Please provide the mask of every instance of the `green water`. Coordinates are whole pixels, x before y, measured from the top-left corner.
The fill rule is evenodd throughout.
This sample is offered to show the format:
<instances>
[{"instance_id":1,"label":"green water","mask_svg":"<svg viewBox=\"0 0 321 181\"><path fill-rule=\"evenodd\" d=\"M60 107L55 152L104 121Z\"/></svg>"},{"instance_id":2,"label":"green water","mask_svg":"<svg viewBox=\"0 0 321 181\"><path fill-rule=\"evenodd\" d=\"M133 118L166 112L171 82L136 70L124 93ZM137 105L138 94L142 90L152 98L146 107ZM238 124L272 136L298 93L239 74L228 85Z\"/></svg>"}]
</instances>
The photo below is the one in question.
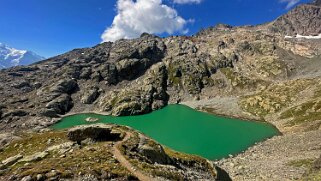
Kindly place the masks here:
<instances>
[{"instance_id":1,"label":"green water","mask_svg":"<svg viewBox=\"0 0 321 181\"><path fill-rule=\"evenodd\" d=\"M278 134L278 130L268 124L257 122L253 122L236 119L221 117L197 111L186 106L180 105L170 105L162 109L148 114L136 116L118 117L106 116L95 114L81 114L70 116L64 118L53 126L54 129L63 129L72 127L76 125L89 124L93 124L85 121L85 119L89 117L98 118L100 123L115 123L121 125L127 125L147 135L160 143L177 151L199 155L209 159L219 159L227 156L231 154L239 153L255 143Z\"/></svg>"}]
</instances>

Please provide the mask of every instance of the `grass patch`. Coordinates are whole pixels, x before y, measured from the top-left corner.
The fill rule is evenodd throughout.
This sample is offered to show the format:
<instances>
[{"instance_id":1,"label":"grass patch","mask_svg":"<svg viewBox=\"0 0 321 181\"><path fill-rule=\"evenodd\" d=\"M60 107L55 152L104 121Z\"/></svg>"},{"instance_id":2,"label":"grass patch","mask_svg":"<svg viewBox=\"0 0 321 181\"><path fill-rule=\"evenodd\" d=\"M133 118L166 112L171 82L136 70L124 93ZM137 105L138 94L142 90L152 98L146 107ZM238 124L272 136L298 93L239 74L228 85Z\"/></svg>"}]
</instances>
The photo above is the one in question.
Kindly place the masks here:
<instances>
[{"instance_id":1,"label":"grass patch","mask_svg":"<svg viewBox=\"0 0 321 181\"><path fill-rule=\"evenodd\" d=\"M288 163L289 166L296 167L303 167L310 168L312 165L314 160L312 159L303 159L299 160L295 160Z\"/></svg>"},{"instance_id":2,"label":"grass patch","mask_svg":"<svg viewBox=\"0 0 321 181\"><path fill-rule=\"evenodd\" d=\"M314 101L309 101L297 106L291 108L281 113L280 118L283 119L291 119L291 120L287 122L287 126L291 126L298 125L303 123L317 121L317 120L321 120L321 110L320 112L321 105L321 101L319 100L312 100Z\"/></svg>"},{"instance_id":3,"label":"grass patch","mask_svg":"<svg viewBox=\"0 0 321 181\"><path fill-rule=\"evenodd\" d=\"M274 84L270 86L264 90L256 94L244 97L240 100L239 104L242 109L254 115L260 116L262 117L268 114L273 113L280 111L284 107L288 106L299 98L299 93L307 89L314 84L315 84L314 80L307 79L305 80L297 80L289 81L285 83L280 83ZM287 116L292 113L290 112L284 113L283 117Z\"/></svg>"},{"instance_id":4,"label":"grass patch","mask_svg":"<svg viewBox=\"0 0 321 181\"><path fill-rule=\"evenodd\" d=\"M128 178L132 176L127 170L126 168L122 167L118 161L114 158L111 152L111 142L99 142L94 144L80 147L74 147L65 153L62 153L58 150L50 151L48 156L40 161L28 162L28 164L22 163L18 163L10 167L3 175L10 175L15 174L19 177L23 177L29 175L35 178L39 174L49 174L52 170L56 170L56 177L61 178L72 178L77 175L93 174L99 178L102 174L102 172L108 173L108 179L119 178ZM19 154L26 156L38 152L44 151L48 147L68 142L67 133L63 131L56 132L22 134L22 140L19 140L12 143L3 150L0 155L0 160L3 160L9 157Z\"/></svg>"}]
</instances>

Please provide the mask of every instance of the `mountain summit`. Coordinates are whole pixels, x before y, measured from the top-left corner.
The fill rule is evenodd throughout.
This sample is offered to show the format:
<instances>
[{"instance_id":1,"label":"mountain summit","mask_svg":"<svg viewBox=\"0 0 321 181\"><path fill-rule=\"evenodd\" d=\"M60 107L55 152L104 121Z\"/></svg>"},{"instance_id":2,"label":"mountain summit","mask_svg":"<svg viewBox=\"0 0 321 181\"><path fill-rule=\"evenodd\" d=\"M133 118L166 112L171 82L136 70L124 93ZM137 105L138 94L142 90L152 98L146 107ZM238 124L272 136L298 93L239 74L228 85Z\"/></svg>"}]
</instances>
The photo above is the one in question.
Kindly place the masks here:
<instances>
[{"instance_id":1,"label":"mountain summit","mask_svg":"<svg viewBox=\"0 0 321 181\"><path fill-rule=\"evenodd\" d=\"M25 50L20 50L10 47L9 46L2 43L0 43L0 69L3 68L8 68L13 66L24 65L28 65L41 60L45 59L44 57L40 56L35 53L31 51Z\"/></svg>"},{"instance_id":2,"label":"mountain summit","mask_svg":"<svg viewBox=\"0 0 321 181\"><path fill-rule=\"evenodd\" d=\"M270 24L269 29L273 32L280 33L286 35L291 35L316 36L320 34L321 34L321 26L320 28L321 20L321 0L316 0L311 3L307 4L303 4L298 6L286 14L281 16L274 21Z\"/></svg>"}]
</instances>

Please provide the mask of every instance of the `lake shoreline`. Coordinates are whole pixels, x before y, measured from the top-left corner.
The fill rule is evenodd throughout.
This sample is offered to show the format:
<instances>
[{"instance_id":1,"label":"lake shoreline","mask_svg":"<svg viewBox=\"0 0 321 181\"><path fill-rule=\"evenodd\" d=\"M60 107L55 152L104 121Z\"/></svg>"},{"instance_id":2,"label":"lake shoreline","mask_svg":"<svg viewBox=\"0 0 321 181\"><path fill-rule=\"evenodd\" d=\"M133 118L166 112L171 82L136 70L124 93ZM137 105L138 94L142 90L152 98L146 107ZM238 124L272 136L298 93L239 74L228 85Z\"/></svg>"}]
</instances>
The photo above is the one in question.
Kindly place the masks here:
<instances>
[{"instance_id":1,"label":"lake shoreline","mask_svg":"<svg viewBox=\"0 0 321 181\"><path fill-rule=\"evenodd\" d=\"M182 104L171 104L159 110L154 111L148 114L133 116L124 116L116 117L109 114L91 113L68 113L50 127L57 130L64 129L79 125L98 123L110 123L132 127L137 130L154 139L160 143L173 149L178 151L202 156L211 160L215 160L228 157L230 154L235 155L241 153L257 143L277 135L280 135L278 130L272 125L268 123L262 122L247 121L243 120L215 115L197 110ZM89 117L98 120L95 122L87 122ZM230 144L234 142L236 144Z\"/></svg>"}]
</instances>

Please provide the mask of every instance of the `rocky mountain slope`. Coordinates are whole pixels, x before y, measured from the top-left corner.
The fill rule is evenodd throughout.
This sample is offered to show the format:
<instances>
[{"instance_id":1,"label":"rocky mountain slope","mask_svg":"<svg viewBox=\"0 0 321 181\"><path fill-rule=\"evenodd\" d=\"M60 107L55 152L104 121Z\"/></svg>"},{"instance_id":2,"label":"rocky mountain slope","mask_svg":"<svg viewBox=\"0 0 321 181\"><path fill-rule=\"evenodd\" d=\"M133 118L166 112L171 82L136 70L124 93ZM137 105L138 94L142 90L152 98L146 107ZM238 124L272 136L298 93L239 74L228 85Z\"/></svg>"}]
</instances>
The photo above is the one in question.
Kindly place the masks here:
<instances>
[{"instance_id":1,"label":"rocky mountain slope","mask_svg":"<svg viewBox=\"0 0 321 181\"><path fill-rule=\"evenodd\" d=\"M28 65L41 60L44 60L45 58L40 56L33 52L25 50L18 50L14 48L12 48L4 44L0 43L0 68L7 68L20 65Z\"/></svg>"},{"instance_id":2,"label":"rocky mountain slope","mask_svg":"<svg viewBox=\"0 0 321 181\"><path fill-rule=\"evenodd\" d=\"M313 35L313 36L321 34L321 27L319 26L321 22L321 4L320 0L316 0L311 3L302 5L301 5L297 7L292 10L287 14L280 17L269 25L270 30L273 32L277 32L282 34L291 35Z\"/></svg>"},{"instance_id":3,"label":"rocky mountain slope","mask_svg":"<svg viewBox=\"0 0 321 181\"><path fill-rule=\"evenodd\" d=\"M232 178L239 180L254 180L259 177L265 180L283 180L313 177L318 178L319 167L311 170L311 165L320 156L321 150L320 140L321 130L321 69L321 39L286 38L286 35L315 35L320 33L320 24L319 17L320 1L316 1L312 4L300 5L287 14L268 24L257 26L234 27L226 25L219 25L206 29L191 37L183 36L162 38L144 33L140 38L131 40L119 40L114 43L104 43L91 48L77 49L62 55L45 60L30 66L21 66L0 71L0 131L18 133L22 130L43 130L67 113L90 112L100 112L118 116L144 114L163 107L168 104L181 102L204 111L252 120L266 121L276 126L284 134L259 145L255 148L217 164L228 171ZM259 168L258 163L270 165ZM280 155L287 152L286 158ZM277 163L271 165L271 159ZM308 163L297 166L301 162Z\"/></svg>"},{"instance_id":4,"label":"rocky mountain slope","mask_svg":"<svg viewBox=\"0 0 321 181\"><path fill-rule=\"evenodd\" d=\"M163 147L157 143L141 134L129 128L112 125L97 124L95 125L74 127L68 131L46 131L42 133L33 133L28 135L24 134L22 138L18 138L10 144L1 153L0 159L4 161L0 164L1 171L0 180L86 180L90 181L101 180L141 180L145 181L154 180L223 180L230 178L222 171L217 169L209 162L202 158L181 153Z\"/></svg>"}]
</instances>

